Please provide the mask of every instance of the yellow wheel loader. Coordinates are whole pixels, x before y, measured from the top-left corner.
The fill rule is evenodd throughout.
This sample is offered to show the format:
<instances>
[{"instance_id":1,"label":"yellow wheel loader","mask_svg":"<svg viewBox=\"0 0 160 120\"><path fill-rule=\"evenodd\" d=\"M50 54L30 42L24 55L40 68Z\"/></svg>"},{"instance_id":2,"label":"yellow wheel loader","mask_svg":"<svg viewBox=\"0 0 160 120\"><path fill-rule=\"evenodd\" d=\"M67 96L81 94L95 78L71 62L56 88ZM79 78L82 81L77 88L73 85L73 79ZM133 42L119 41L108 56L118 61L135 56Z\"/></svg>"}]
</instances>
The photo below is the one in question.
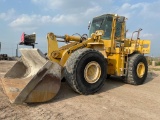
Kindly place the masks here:
<instances>
[{"instance_id":1,"label":"yellow wheel loader","mask_svg":"<svg viewBox=\"0 0 160 120\"><path fill-rule=\"evenodd\" d=\"M141 29L137 31L133 32L133 35L131 39L126 38L126 18L122 16L118 16L117 14L105 14L94 18L89 26L89 37L85 34L81 36L79 33L76 37L75 35L69 36L70 35L59 36L52 33L47 33L48 48L48 52L46 57L39 49L25 49L27 48L20 49L22 55L21 60L16 63L4 76L2 79L2 85L6 94L9 98L12 103L24 103L43 102L51 100L59 91L62 78L65 78L70 87L75 91L81 94L85 95L94 93L101 89L107 77L113 75L122 77L124 81L129 84L138 85L143 84L147 76L148 68L147 61L143 54L148 54L150 51L150 40L141 40L139 36ZM57 43L62 41L67 43L67 44L59 48ZM137 33L137 38L133 40L135 33Z\"/></svg>"}]
</instances>

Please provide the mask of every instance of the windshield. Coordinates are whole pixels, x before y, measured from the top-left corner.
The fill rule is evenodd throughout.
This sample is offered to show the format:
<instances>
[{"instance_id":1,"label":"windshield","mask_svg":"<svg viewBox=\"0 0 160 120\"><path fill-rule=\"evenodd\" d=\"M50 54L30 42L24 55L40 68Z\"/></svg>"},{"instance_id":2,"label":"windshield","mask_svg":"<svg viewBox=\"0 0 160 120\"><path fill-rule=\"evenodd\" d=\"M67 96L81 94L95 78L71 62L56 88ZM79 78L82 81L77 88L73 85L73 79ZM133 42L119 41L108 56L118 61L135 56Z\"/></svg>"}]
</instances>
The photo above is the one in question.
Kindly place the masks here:
<instances>
[{"instance_id":1,"label":"windshield","mask_svg":"<svg viewBox=\"0 0 160 120\"><path fill-rule=\"evenodd\" d=\"M100 17L102 18L97 18L93 19L89 32L89 36L91 37L91 34L94 33L95 33L95 31L99 30L103 30L104 32L104 36L102 36L102 39L110 39L111 33L112 28L111 30L112 22L112 20L110 19L106 19L106 17Z\"/></svg>"}]
</instances>

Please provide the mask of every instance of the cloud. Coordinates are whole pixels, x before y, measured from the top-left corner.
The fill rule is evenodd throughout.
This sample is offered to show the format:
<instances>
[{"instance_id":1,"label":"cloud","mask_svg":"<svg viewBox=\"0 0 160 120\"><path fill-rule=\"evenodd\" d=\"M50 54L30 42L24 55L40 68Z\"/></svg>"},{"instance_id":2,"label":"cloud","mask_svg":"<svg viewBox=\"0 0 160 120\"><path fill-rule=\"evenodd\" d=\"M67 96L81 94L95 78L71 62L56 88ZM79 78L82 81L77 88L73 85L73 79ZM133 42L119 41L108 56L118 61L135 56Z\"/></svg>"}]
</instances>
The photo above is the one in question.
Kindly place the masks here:
<instances>
[{"instance_id":1,"label":"cloud","mask_svg":"<svg viewBox=\"0 0 160 120\"><path fill-rule=\"evenodd\" d=\"M130 0L122 0L125 1L120 7L116 6L115 1L113 0L100 0L100 3L95 0L89 1L83 0L79 1L71 0L63 1L65 0L30 0L36 5L37 5L41 6L43 10L44 9L46 8L51 11L45 11L44 13L48 14L47 15L35 14L29 15L31 14L24 14L17 16L14 20L10 22L9 26L16 28L34 26L37 28L44 25L51 24L69 24L76 25L83 24L84 21L88 21L92 19L95 16L100 15L105 12L106 14L106 9L110 9L118 8L115 12L119 14L119 15L123 15L134 20L137 20L141 22L145 19L144 18L148 20L148 21L156 17L160 17L158 13L158 11L160 11L160 8L156 8L158 9L156 12L155 8L153 11L153 7L160 6L160 1L148 3L146 2L132 4L131 5ZM7 19L11 18L12 14L14 14L14 9L11 10L7 12L9 13L1 13L0 15L0 19Z\"/></svg>"},{"instance_id":2,"label":"cloud","mask_svg":"<svg viewBox=\"0 0 160 120\"><path fill-rule=\"evenodd\" d=\"M11 22L9 24L10 27L17 28L32 27L37 28L44 25L54 24L65 25L69 24L74 25L78 25L83 24L83 23L86 19L93 18L90 16L96 16L94 15L100 13L101 9L101 7L97 6L93 7L95 8L90 7L85 10L87 11L81 11L77 13L63 14L55 14L54 16L48 15L42 15L38 14L40 15L35 14L31 15L27 14L24 14L17 16L17 18ZM37 0L33 0L35 1Z\"/></svg>"},{"instance_id":3,"label":"cloud","mask_svg":"<svg viewBox=\"0 0 160 120\"><path fill-rule=\"evenodd\" d=\"M158 1L153 2L149 4L150 3L147 3L144 5L142 10L140 14L144 16L143 17L151 19L160 19L159 10L160 12L160 6L159 8L160 4L160 0L156 0Z\"/></svg>"},{"instance_id":4,"label":"cloud","mask_svg":"<svg viewBox=\"0 0 160 120\"><path fill-rule=\"evenodd\" d=\"M129 18L137 16L135 17L137 17L141 16L139 17L146 18L158 18L156 17L160 18L159 13L160 9L159 5L160 7L160 0L156 1L155 1L148 3L150 2L141 2L133 4L127 3L127 2L123 4L121 5L123 6L120 6L117 12L120 14L122 14L128 17Z\"/></svg>"},{"instance_id":5,"label":"cloud","mask_svg":"<svg viewBox=\"0 0 160 120\"><path fill-rule=\"evenodd\" d=\"M15 10L13 9L14 8L10 9L6 12L4 12L0 13L0 19L7 21L8 20L13 19L13 18L15 14Z\"/></svg>"},{"instance_id":6,"label":"cloud","mask_svg":"<svg viewBox=\"0 0 160 120\"><path fill-rule=\"evenodd\" d=\"M44 26L53 24L55 25L59 24L60 25L65 25L63 24L67 25L68 24L77 25L78 23L77 24L78 18L77 20L78 16L79 15L57 15L53 17L48 15L49 16L35 15L37 14L33 15L24 14L19 16L15 19L15 20L10 23L9 22L9 26L15 29L16 30L21 30L19 31L23 30L28 31L28 30L32 31Z\"/></svg>"},{"instance_id":7,"label":"cloud","mask_svg":"<svg viewBox=\"0 0 160 120\"><path fill-rule=\"evenodd\" d=\"M93 8L97 9L97 5L100 9L100 5L101 6L105 4L105 7L109 6L112 1L114 0L100 0L100 2L97 2L97 0L88 1L84 0L31 0L33 4L37 5L42 7L43 10L49 10L47 11L57 12L63 14L75 14L83 12L83 13L90 8L95 9Z\"/></svg>"},{"instance_id":8,"label":"cloud","mask_svg":"<svg viewBox=\"0 0 160 120\"><path fill-rule=\"evenodd\" d=\"M73 16L75 15L57 15L53 17L49 16L49 15L47 16L37 15L36 14L32 15L24 14L19 16L18 17L8 25L12 26L10 27L20 27L24 26L22 27L29 26L35 26L33 25L37 26L37 25L39 26L44 24L57 23L61 23L65 21L66 22L74 23L74 22L76 19L77 18Z\"/></svg>"},{"instance_id":9,"label":"cloud","mask_svg":"<svg viewBox=\"0 0 160 120\"><path fill-rule=\"evenodd\" d=\"M96 7L89 8L83 13L81 13L85 15L82 17L86 16L90 16L95 14L96 13L100 12L102 9L100 6L94 6Z\"/></svg>"}]
</instances>

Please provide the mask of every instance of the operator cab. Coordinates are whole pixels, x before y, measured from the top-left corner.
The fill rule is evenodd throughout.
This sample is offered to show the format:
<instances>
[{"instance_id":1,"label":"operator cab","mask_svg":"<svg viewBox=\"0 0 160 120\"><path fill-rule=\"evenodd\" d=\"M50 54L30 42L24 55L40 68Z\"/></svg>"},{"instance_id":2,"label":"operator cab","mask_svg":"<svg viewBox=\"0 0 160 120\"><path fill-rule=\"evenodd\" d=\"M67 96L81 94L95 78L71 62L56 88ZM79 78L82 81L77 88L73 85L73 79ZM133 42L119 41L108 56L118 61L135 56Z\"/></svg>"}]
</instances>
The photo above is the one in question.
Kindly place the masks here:
<instances>
[{"instance_id":1,"label":"operator cab","mask_svg":"<svg viewBox=\"0 0 160 120\"><path fill-rule=\"evenodd\" d=\"M109 40L111 40L111 36L113 29L112 31L113 17L117 16L113 14L105 14L94 18L93 19L91 23L91 25L89 29L89 37L91 37L91 34L96 32L98 30L103 30L104 32L104 36L103 34L102 39ZM116 28L115 37L121 37L122 31L122 27L123 29L122 25L125 21L125 17L121 16L121 17L118 16L116 20ZM125 34L124 36L126 36Z\"/></svg>"}]
</instances>

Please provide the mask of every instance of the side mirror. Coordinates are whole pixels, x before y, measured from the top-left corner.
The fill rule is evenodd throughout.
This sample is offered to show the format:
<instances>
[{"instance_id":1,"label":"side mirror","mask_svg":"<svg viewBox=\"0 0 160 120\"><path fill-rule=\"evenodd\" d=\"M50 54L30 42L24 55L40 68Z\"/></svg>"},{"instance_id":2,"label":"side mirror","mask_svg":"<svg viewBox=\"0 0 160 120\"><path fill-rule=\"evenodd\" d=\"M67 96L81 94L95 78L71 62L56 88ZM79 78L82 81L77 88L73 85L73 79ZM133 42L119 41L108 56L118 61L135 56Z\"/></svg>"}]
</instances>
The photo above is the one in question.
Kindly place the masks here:
<instances>
[{"instance_id":1,"label":"side mirror","mask_svg":"<svg viewBox=\"0 0 160 120\"><path fill-rule=\"evenodd\" d=\"M89 20L88 29L89 31L91 24L91 23Z\"/></svg>"}]
</instances>

